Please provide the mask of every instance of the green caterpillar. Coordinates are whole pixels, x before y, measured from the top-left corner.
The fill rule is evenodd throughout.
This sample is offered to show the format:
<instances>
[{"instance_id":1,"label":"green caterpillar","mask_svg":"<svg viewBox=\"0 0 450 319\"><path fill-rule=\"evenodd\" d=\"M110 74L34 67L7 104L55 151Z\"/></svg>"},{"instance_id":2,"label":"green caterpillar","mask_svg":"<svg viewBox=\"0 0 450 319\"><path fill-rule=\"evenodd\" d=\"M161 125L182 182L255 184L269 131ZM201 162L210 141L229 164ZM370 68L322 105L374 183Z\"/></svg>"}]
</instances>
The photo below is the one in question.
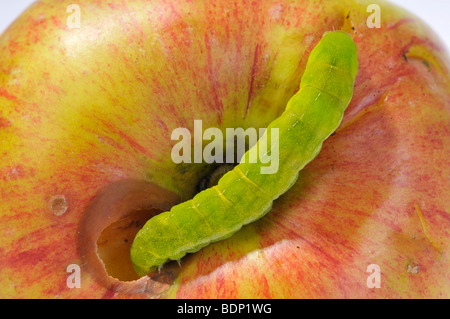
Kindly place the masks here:
<instances>
[{"instance_id":1,"label":"green caterpillar","mask_svg":"<svg viewBox=\"0 0 450 319\"><path fill-rule=\"evenodd\" d=\"M247 158L220 178L218 185L207 189L199 193L192 199L175 206L169 211L160 214L149 220L137 234L131 248L131 259L136 272L142 276L155 269L169 260L178 260L187 253L195 252L211 243L231 236L243 226L264 216L271 208L274 200L287 191L296 182L300 170L320 153L323 141L335 131L342 120L344 112L352 97L354 83L358 67L356 44L347 33L339 31L325 33L310 55L301 83L299 91L290 99L283 114L271 123L258 143L243 156ZM256 162L247 160L255 153L254 147L267 147L266 157L275 146L280 151L279 168L275 174L262 174L260 169L267 160L264 155ZM271 137L272 128L278 129L279 142L275 145ZM272 145L261 145L270 140Z\"/></svg>"}]
</instances>

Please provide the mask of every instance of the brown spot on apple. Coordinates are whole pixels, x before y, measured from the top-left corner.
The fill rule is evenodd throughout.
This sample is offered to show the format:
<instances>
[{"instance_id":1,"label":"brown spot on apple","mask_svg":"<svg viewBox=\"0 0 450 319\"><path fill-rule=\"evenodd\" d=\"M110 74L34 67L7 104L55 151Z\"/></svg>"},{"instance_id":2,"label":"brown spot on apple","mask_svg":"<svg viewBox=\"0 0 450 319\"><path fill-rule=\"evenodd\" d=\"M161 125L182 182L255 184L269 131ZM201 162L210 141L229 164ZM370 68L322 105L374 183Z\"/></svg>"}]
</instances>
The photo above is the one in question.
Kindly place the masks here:
<instances>
[{"instance_id":1,"label":"brown spot on apple","mask_svg":"<svg viewBox=\"0 0 450 319\"><path fill-rule=\"evenodd\" d=\"M408 264L407 267L407 272L413 274L418 274L420 270L420 266L415 264Z\"/></svg>"},{"instance_id":2,"label":"brown spot on apple","mask_svg":"<svg viewBox=\"0 0 450 319\"><path fill-rule=\"evenodd\" d=\"M64 195L56 195L51 198L50 203L50 208L53 214L57 216L61 216L65 213L66 213L68 208L68 204L66 199Z\"/></svg>"}]
</instances>

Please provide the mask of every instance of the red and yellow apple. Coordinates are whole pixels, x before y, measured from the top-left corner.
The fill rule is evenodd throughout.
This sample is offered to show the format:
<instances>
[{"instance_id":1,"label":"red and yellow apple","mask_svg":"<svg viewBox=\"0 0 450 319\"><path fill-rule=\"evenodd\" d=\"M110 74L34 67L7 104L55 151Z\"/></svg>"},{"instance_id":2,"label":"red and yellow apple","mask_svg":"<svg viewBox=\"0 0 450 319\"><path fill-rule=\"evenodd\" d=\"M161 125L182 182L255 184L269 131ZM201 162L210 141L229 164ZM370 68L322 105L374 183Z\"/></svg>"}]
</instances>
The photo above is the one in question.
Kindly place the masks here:
<instances>
[{"instance_id":1,"label":"red and yellow apple","mask_svg":"<svg viewBox=\"0 0 450 319\"><path fill-rule=\"evenodd\" d=\"M450 298L449 260L450 224L450 60L444 47L431 30L417 18L387 2L380 2L381 28L367 27L369 1L246 0L188 1L77 1L81 12L79 29L67 25L69 1L43 0L32 5L0 37L0 292L2 298L147 298L152 297L211 298ZM194 119L202 119L204 127L264 127L281 113L290 97L297 91L309 53L325 31L340 29L351 33L358 48L360 66L353 98L340 128L325 142L320 155L301 172L298 183L276 202L271 212L258 222L249 225L227 240L220 241L182 259L163 279L147 276L138 280L108 277L110 262L95 249L103 239L121 243L120 232L101 232L111 224L122 223L115 229L126 229L127 222L119 219L135 212L153 213L194 196L198 182L212 170L210 164L174 164L171 159L171 131L178 127L192 128ZM68 265L81 266L81 289L67 286ZM379 288L369 285L372 264L379 270Z\"/></svg>"}]
</instances>

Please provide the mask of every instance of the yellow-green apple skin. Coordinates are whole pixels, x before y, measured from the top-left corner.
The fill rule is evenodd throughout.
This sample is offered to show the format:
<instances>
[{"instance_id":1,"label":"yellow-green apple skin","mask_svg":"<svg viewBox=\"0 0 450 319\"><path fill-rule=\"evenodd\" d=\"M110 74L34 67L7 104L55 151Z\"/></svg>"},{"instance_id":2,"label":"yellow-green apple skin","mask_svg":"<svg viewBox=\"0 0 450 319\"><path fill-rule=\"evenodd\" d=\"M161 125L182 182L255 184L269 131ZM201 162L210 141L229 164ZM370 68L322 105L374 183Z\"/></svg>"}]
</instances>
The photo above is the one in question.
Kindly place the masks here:
<instances>
[{"instance_id":1,"label":"yellow-green apple skin","mask_svg":"<svg viewBox=\"0 0 450 319\"><path fill-rule=\"evenodd\" d=\"M155 296L173 298L449 298L450 162L450 65L447 51L431 30L413 15L386 2L379 1L381 28L368 28L368 5L374 1L234 0L75 1L80 9L80 28L70 28L68 7L73 1L46 1L35 2L0 36L0 296L4 298L150 298ZM297 91L309 53L325 31L341 29L351 34L357 46L360 66L353 97L340 128L325 142L321 154L302 171L297 184L276 202L271 212L261 220L245 227L231 238L213 244L183 259L176 280L161 294L150 291L127 293L106 288L82 263L78 245L80 221L93 197L109 184L126 179L148 180L189 200L195 193L195 186L211 167L205 164L175 165L171 159L171 131L179 127L193 128L194 119L203 120L203 127L264 127L281 113L290 97ZM81 265L81 288L69 288L67 266L73 264ZM374 280L371 265L379 266L379 281Z\"/></svg>"}]
</instances>

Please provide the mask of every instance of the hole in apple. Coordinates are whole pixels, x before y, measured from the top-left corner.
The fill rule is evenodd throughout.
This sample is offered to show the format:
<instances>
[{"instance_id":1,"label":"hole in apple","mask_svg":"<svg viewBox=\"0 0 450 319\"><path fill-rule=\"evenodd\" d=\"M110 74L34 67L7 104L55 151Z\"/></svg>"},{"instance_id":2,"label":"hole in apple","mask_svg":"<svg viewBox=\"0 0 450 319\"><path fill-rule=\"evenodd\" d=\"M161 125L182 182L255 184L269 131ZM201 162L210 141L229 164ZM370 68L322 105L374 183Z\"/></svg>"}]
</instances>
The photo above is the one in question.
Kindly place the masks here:
<instances>
[{"instance_id":1,"label":"hole in apple","mask_svg":"<svg viewBox=\"0 0 450 319\"><path fill-rule=\"evenodd\" d=\"M121 281L131 281L139 279L139 277L134 270L129 256L131 245L137 232L140 230L147 220L160 213L160 210L140 210L132 213L124 218L112 223L102 231L97 241L97 254L102 261L109 276L113 277Z\"/></svg>"},{"instance_id":2,"label":"hole in apple","mask_svg":"<svg viewBox=\"0 0 450 319\"><path fill-rule=\"evenodd\" d=\"M135 180L125 180L110 184L98 193L91 201L82 218L78 234L78 249L82 262L83 269L90 273L100 284L113 291L130 294L137 293L146 293L151 296L157 296L169 288L177 276L180 268L177 264L169 263L159 272L154 272L142 277L134 273L129 253L129 249L135 235L148 219L161 212L168 210L174 205L180 202L180 198L175 194L147 181Z\"/></svg>"}]
</instances>

